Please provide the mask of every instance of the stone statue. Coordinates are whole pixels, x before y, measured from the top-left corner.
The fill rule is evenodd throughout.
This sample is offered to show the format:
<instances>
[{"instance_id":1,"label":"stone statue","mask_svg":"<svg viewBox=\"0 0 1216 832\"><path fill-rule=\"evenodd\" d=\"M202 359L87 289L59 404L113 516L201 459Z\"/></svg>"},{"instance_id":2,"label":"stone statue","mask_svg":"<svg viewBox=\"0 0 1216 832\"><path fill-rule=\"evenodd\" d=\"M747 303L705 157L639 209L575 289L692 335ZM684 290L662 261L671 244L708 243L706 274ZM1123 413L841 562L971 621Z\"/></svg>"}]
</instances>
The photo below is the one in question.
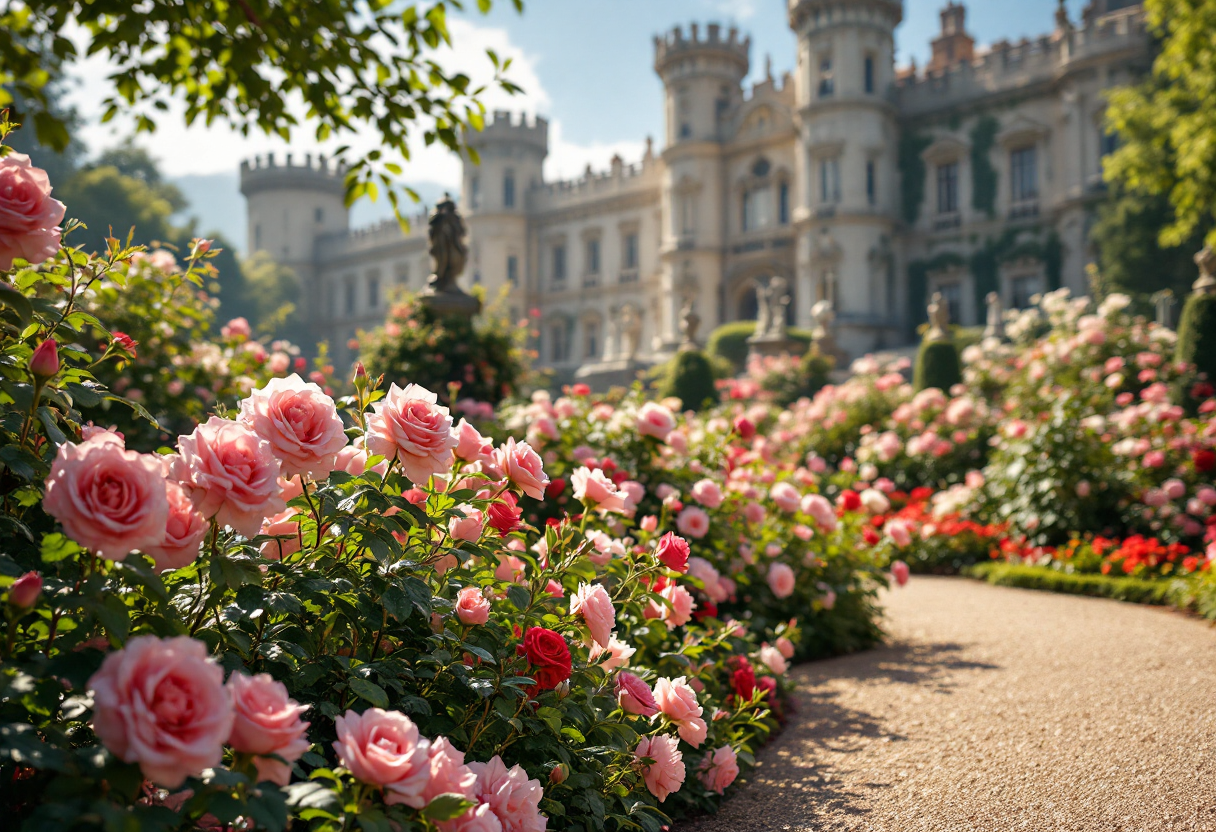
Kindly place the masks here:
<instances>
[{"instance_id":1,"label":"stone statue","mask_svg":"<svg viewBox=\"0 0 1216 832\"><path fill-rule=\"evenodd\" d=\"M1193 289L1196 294L1216 294L1216 249L1207 246L1195 256L1194 260L1200 271L1200 277L1193 285Z\"/></svg>"},{"instance_id":2,"label":"stone statue","mask_svg":"<svg viewBox=\"0 0 1216 832\"><path fill-rule=\"evenodd\" d=\"M984 338L995 338L1000 339L1004 338L1003 305L1000 296L997 292L989 292L986 297L987 314L986 327L983 333Z\"/></svg>"},{"instance_id":3,"label":"stone statue","mask_svg":"<svg viewBox=\"0 0 1216 832\"><path fill-rule=\"evenodd\" d=\"M636 309L631 305L625 305L620 311L620 326L624 349L623 354L625 359L630 362L634 361L639 347L642 331L641 319Z\"/></svg>"},{"instance_id":4,"label":"stone statue","mask_svg":"<svg viewBox=\"0 0 1216 832\"><path fill-rule=\"evenodd\" d=\"M771 325L772 312L771 305L771 293L768 285L761 285L756 288L757 308L757 321L753 337L760 338L766 336Z\"/></svg>"},{"instance_id":5,"label":"stone statue","mask_svg":"<svg viewBox=\"0 0 1216 832\"><path fill-rule=\"evenodd\" d=\"M835 315L830 302L826 300L821 300L812 305L811 314L813 322L812 335L813 341L817 343L828 340L832 337L831 329Z\"/></svg>"},{"instance_id":6,"label":"stone statue","mask_svg":"<svg viewBox=\"0 0 1216 832\"><path fill-rule=\"evenodd\" d=\"M926 334L926 340L932 342L950 340L950 328L949 307L940 292L935 292L928 307L928 315L930 328Z\"/></svg>"},{"instance_id":7,"label":"stone statue","mask_svg":"<svg viewBox=\"0 0 1216 832\"><path fill-rule=\"evenodd\" d=\"M679 348L682 351L695 351L700 347L695 338L701 321L701 317L695 312L695 305L692 299L686 299L682 307L680 329L682 336L682 341Z\"/></svg>"},{"instance_id":8,"label":"stone statue","mask_svg":"<svg viewBox=\"0 0 1216 832\"><path fill-rule=\"evenodd\" d=\"M480 301L464 292L456 283L467 262L468 250L465 244L466 227L449 195L445 194L445 198L436 205L428 220L429 252L432 258L434 271L428 279L427 287L420 295L424 303L441 314L455 313L472 315L480 311Z\"/></svg>"},{"instance_id":9,"label":"stone statue","mask_svg":"<svg viewBox=\"0 0 1216 832\"><path fill-rule=\"evenodd\" d=\"M784 339L786 334L788 307L791 300L787 290L788 282L782 276L775 276L770 281L768 286L770 307L770 318L766 336L775 340Z\"/></svg>"}]
</instances>

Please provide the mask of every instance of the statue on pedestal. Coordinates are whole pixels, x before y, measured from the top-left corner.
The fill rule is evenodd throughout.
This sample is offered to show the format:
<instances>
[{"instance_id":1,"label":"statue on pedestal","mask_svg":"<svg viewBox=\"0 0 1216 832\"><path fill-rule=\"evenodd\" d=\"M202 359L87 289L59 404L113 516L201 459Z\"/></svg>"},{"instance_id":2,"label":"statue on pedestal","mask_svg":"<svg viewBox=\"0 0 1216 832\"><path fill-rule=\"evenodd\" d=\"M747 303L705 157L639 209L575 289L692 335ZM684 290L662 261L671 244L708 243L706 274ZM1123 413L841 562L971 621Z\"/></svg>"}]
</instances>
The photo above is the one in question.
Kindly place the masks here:
<instances>
[{"instance_id":1,"label":"statue on pedestal","mask_svg":"<svg viewBox=\"0 0 1216 832\"><path fill-rule=\"evenodd\" d=\"M682 309L680 327L682 338L679 351L694 351L700 348L696 340L696 334L702 318L695 312L695 305L691 299L686 299Z\"/></svg>"},{"instance_id":2,"label":"statue on pedestal","mask_svg":"<svg viewBox=\"0 0 1216 832\"><path fill-rule=\"evenodd\" d=\"M788 284L785 278L776 275L770 281L768 286L770 307L769 324L765 336L774 340L784 340L786 335L788 308L791 299L787 291Z\"/></svg>"},{"instance_id":3,"label":"statue on pedestal","mask_svg":"<svg viewBox=\"0 0 1216 832\"><path fill-rule=\"evenodd\" d=\"M1201 276L1193 285L1194 294L1216 294L1216 249L1207 246L1195 256L1194 261L1199 268Z\"/></svg>"},{"instance_id":4,"label":"statue on pedestal","mask_svg":"<svg viewBox=\"0 0 1216 832\"><path fill-rule=\"evenodd\" d=\"M995 292L989 292L986 297L987 314L986 321L986 327L983 333L985 339L991 338L1004 339L1003 306L999 293Z\"/></svg>"},{"instance_id":5,"label":"statue on pedestal","mask_svg":"<svg viewBox=\"0 0 1216 832\"><path fill-rule=\"evenodd\" d=\"M756 288L757 306L757 315L755 331L752 337L760 338L765 336L771 324L772 313L770 304L771 300L770 289L768 285L762 285Z\"/></svg>"},{"instance_id":6,"label":"statue on pedestal","mask_svg":"<svg viewBox=\"0 0 1216 832\"><path fill-rule=\"evenodd\" d=\"M449 195L445 194L445 198L436 205L428 220L429 252L432 258L434 271L428 279L427 288L420 293L423 303L441 315L453 314L474 315L480 311L480 301L462 290L457 283L457 279L463 271L467 262L468 250L464 242L466 231L465 225Z\"/></svg>"},{"instance_id":7,"label":"statue on pedestal","mask_svg":"<svg viewBox=\"0 0 1216 832\"><path fill-rule=\"evenodd\" d=\"M641 319L636 309L631 305L626 304L620 311L620 328L624 346L623 357L629 362L634 362L639 346L642 332Z\"/></svg>"},{"instance_id":8,"label":"statue on pedestal","mask_svg":"<svg viewBox=\"0 0 1216 832\"><path fill-rule=\"evenodd\" d=\"M812 327L812 338L815 343L828 342L832 339L831 329L835 315L830 302L826 300L820 300L811 307Z\"/></svg>"},{"instance_id":9,"label":"statue on pedestal","mask_svg":"<svg viewBox=\"0 0 1216 832\"><path fill-rule=\"evenodd\" d=\"M949 308L941 292L935 292L932 296L928 309L929 328L925 337L928 342L946 341L951 340Z\"/></svg>"}]
</instances>

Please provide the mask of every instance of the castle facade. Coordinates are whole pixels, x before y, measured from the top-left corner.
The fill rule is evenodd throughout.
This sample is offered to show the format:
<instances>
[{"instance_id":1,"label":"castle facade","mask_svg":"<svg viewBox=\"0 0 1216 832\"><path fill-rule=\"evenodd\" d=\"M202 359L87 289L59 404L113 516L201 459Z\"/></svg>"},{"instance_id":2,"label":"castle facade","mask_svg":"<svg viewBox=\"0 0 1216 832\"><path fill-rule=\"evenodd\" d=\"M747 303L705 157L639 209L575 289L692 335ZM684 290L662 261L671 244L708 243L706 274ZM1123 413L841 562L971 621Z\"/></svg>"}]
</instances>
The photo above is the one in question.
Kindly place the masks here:
<instances>
[{"instance_id":1,"label":"castle facade","mask_svg":"<svg viewBox=\"0 0 1216 832\"><path fill-rule=\"evenodd\" d=\"M835 342L851 355L910 343L932 292L941 292L956 323L979 324L988 292L999 292L1006 307L1024 306L1032 294L1063 286L1085 294L1093 209L1103 197L1102 159L1118 142L1103 129L1106 89L1134 81L1152 62L1142 5L1124 0L1093 0L1075 22L1061 6L1049 35L979 50L966 28L965 7L950 1L928 65L896 70L893 33L902 20L901 0L788 0L789 24L797 35L796 72L743 87L750 70L749 39L712 24L655 37L655 68L665 87L666 134L633 165L616 158L607 172L588 172L576 181L546 182L541 169L548 150L548 122L500 112L470 142L481 162L465 164L459 203L470 230L470 259L462 283L484 285L490 300L505 292L505 315L535 317L539 362L563 381L596 376L597 368L661 361L679 346L682 311L692 308L702 321L701 340L714 325L756 317L758 288L781 276L790 290L789 323L809 327L814 303L827 299L835 310ZM353 358L358 332L381 324L395 289L421 290L430 270L424 220L404 236L395 222L352 231L343 202L342 173L323 159L296 161L241 163L241 188L247 199L250 251L263 250L295 269L302 283L301 311L318 340L328 340L339 363Z\"/></svg>"}]
</instances>

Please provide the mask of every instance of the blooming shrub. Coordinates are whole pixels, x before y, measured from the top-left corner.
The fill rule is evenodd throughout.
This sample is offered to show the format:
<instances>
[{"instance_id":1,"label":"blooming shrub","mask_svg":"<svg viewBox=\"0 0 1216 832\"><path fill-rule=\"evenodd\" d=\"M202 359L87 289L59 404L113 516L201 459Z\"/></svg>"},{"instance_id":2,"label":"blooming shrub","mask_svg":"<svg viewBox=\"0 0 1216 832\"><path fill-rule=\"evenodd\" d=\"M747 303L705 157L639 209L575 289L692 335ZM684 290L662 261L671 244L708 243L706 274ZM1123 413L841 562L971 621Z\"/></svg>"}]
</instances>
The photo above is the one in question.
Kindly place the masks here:
<instances>
[{"instance_id":1,"label":"blooming shrub","mask_svg":"<svg viewBox=\"0 0 1216 832\"><path fill-rule=\"evenodd\" d=\"M823 509L815 477L739 412L684 419L659 402L593 400L583 391L554 403L539 395L492 439L454 415L425 384L386 385L356 371L351 395L335 401L324 377L309 382L275 362L258 384L233 383L240 399L166 410L183 418L172 446L150 454L164 430L129 392L195 376L176 330L155 347L171 360L139 365L139 340L106 328L104 308L122 305L125 288L147 293L150 327L166 298L194 283L208 248L197 242L180 272L116 245L99 259L68 248L18 247L13 269L0 274L0 526L0 584L7 627L1 660L0 793L14 827L25 830L212 828L430 830L659 829L681 813L713 809L782 715L790 658L861 647L875 639L873 593L883 580L884 548L851 545L870 515L860 502ZM114 431L89 422L98 400L128 407L152 428ZM248 331L232 321L219 348L233 358L253 352ZM113 392L133 371L147 378Z\"/></svg>"}]
</instances>

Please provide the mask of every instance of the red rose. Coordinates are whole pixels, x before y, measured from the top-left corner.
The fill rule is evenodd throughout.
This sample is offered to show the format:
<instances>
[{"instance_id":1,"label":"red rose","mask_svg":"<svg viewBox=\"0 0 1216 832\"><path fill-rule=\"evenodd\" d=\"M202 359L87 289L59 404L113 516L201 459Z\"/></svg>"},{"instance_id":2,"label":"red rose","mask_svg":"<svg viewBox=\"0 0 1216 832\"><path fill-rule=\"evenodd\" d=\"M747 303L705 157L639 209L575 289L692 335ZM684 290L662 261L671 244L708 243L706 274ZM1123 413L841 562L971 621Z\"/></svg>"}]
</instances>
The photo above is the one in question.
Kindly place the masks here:
<instances>
[{"instance_id":1,"label":"red rose","mask_svg":"<svg viewBox=\"0 0 1216 832\"><path fill-rule=\"evenodd\" d=\"M546 496L551 499L560 496L565 489L567 484L566 479L561 477L551 479L545 490Z\"/></svg>"},{"instance_id":2,"label":"red rose","mask_svg":"<svg viewBox=\"0 0 1216 832\"><path fill-rule=\"evenodd\" d=\"M770 702L774 701L777 687L775 678L768 675L757 680L756 687L762 691L766 699Z\"/></svg>"},{"instance_id":3,"label":"red rose","mask_svg":"<svg viewBox=\"0 0 1216 832\"><path fill-rule=\"evenodd\" d=\"M554 631L537 627L527 629L520 649L534 668L531 674L536 681L539 690L550 690L570 677L572 664L569 649L563 637Z\"/></svg>"},{"instance_id":4,"label":"red rose","mask_svg":"<svg viewBox=\"0 0 1216 832\"><path fill-rule=\"evenodd\" d=\"M866 543L871 546L875 545L880 541L881 537L877 531L872 526L867 526L863 531L863 538Z\"/></svg>"},{"instance_id":5,"label":"red rose","mask_svg":"<svg viewBox=\"0 0 1216 832\"><path fill-rule=\"evenodd\" d=\"M668 532L660 540L655 551L656 558L670 569L681 573L687 571L690 548L686 540L672 532Z\"/></svg>"},{"instance_id":6,"label":"red rose","mask_svg":"<svg viewBox=\"0 0 1216 832\"><path fill-rule=\"evenodd\" d=\"M1209 449L1196 449L1192 454L1192 460L1197 470L1201 472L1209 472L1216 468L1216 451Z\"/></svg>"},{"instance_id":7,"label":"red rose","mask_svg":"<svg viewBox=\"0 0 1216 832\"><path fill-rule=\"evenodd\" d=\"M707 618L716 618L718 615L718 609L715 603L711 601L701 601L693 615L694 620L699 622Z\"/></svg>"},{"instance_id":8,"label":"red rose","mask_svg":"<svg viewBox=\"0 0 1216 832\"><path fill-rule=\"evenodd\" d=\"M756 431L755 425L751 421L744 417L738 417L734 423L734 430L743 440L748 441L755 437Z\"/></svg>"},{"instance_id":9,"label":"red rose","mask_svg":"<svg viewBox=\"0 0 1216 832\"><path fill-rule=\"evenodd\" d=\"M1192 388L1191 393L1191 397L1197 400L1206 400L1216 394L1216 388L1210 382L1198 382Z\"/></svg>"},{"instance_id":10,"label":"red rose","mask_svg":"<svg viewBox=\"0 0 1216 832\"><path fill-rule=\"evenodd\" d=\"M571 390L571 394L577 396L587 396L591 394L591 389L587 384L579 383L572 386Z\"/></svg>"},{"instance_id":11,"label":"red rose","mask_svg":"<svg viewBox=\"0 0 1216 832\"><path fill-rule=\"evenodd\" d=\"M113 339L112 346L119 348L126 352L133 358L136 356L136 348L139 343L125 333L118 331L111 332Z\"/></svg>"},{"instance_id":12,"label":"red rose","mask_svg":"<svg viewBox=\"0 0 1216 832\"><path fill-rule=\"evenodd\" d=\"M754 669L749 662L741 665L732 673L732 685L736 693L741 697L745 699L750 700L756 688L756 678Z\"/></svg>"},{"instance_id":13,"label":"red rose","mask_svg":"<svg viewBox=\"0 0 1216 832\"><path fill-rule=\"evenodd\" d=\"M486 512L488 516L490 525L499 532L500 536L505 537L519 526L522 513L522 509L518 508L516 498L509 492L505 492L502 496L502 502L496 502L490 505Z\"/></svg>"},{"instance_id":14,"label":"red rose","mask_svg":"<svg viewBox=\"0 0 1216 832\"><path fill-rule=\"evenodd\" d=\"M861 502L860 495L856 492L852 490L845 490L841 495L840 502L841 506L844 510L849 512L856 511L861 507Z\"/></svg>"}]
</instances>

